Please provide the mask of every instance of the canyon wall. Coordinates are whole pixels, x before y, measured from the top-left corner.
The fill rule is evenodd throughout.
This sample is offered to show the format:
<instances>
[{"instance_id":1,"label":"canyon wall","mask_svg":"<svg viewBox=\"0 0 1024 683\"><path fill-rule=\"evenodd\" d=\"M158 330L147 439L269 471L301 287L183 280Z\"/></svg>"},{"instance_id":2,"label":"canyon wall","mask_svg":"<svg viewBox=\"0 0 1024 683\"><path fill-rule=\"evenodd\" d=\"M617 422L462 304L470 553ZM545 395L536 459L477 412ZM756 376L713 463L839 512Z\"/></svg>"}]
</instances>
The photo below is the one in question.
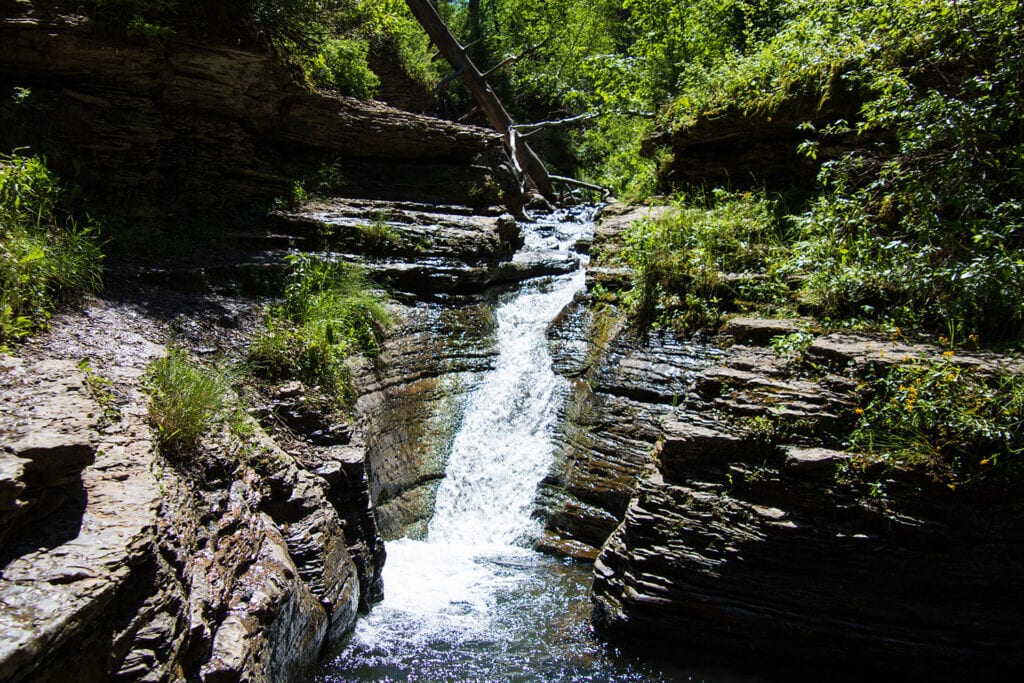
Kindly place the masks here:
<instances>
[{"instance_id":1,"label":"canyon wall","mask_svg":"<svg viewBox=\"0 0 1024 683\"><path fill-rule=\"evenodd\" d=\"M499 191L513 202L519 190L505 161L500 137L487 130L408 113L380 103L308 91L292 84L286 71L267 55L218 44L184 40L110 39L91 18L69 14L49 14L32 3L10 2L0 17L0 88L3 92L6 136L47 155L108 210L157 218L250 215L253 204L291 196L296 183L318 175L329 177L331 191L342 196L398 198L463 203Z\"/></svg>"},{"instance_id":2,"label":"canyon wall","mask_svg":"<svg viewBox=\"0 0 1024 683\"><path fill-rule=\"evenodd\" d=\"M941 357L941 349L866 335L831 333L813 339L801 364L769 347L772 338L806 328L805 320L731 319L717 336L685 343L668 332L635 333L621 312L581 304L566 314L551 336L559 368L575 382L556 464L539 495L549 523L542 549L596 561L592 594L595 626L615 643L662 652L667 646L700 658L712 653L731 666L753 659L782 673L807 667L924 680L995 680L1020 666L1024 593L1014 579L1022 570L1020 505L1008 490L956 491L920 472L899 470L845 451L842 444L856 422L859 382L909 358ZM623 227L649 210L613 209L598 227L594 247L612 250ZM1014 359L958 352L951 362L982 369L1021 371ZM605 287L628 287L630 273L593 270L588 279ZM565 342L582 331L591 339L586 351Z\"/></svg>"}]
</instances>

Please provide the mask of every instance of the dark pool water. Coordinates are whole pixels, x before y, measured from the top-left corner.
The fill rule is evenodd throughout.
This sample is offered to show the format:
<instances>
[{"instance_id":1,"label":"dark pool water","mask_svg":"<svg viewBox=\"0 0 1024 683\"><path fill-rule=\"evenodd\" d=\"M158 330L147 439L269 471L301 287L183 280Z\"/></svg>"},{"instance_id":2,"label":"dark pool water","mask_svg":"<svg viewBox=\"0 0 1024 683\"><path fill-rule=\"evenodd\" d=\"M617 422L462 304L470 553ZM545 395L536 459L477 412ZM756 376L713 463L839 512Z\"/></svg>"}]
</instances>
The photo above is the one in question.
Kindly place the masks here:
<instances>
[{"instance_id":1,"label":"dark pool water","mask_svg":"<svg viewBox=\"0 0 1024 683\"><path fill-rule=\"evenodd\" d=\"M511 546L464 546L403 540L388 544L388 560L385 570L386 599L361 620L352 636L313 679L319 682L424 682L460 681L525 683L544 682L601 682L605 683L691 681L718 683L760 680L756 678L722 670L627 656L610 649L593 636L589 623L589 601L587 595L591 568Z\"/></svg>"}]
</instances>

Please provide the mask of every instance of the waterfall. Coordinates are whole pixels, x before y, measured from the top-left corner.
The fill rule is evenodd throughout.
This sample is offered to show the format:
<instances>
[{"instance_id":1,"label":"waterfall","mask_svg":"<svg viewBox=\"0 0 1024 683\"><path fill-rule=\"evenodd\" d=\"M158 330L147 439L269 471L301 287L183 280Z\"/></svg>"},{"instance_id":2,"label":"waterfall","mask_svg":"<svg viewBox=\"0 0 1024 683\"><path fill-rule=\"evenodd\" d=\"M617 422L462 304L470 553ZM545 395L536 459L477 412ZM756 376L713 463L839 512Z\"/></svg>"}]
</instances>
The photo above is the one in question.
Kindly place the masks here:
<instances>
[{"instance_id":1,"label":"waterfall","mask_svg":"<svg viewBox=\"0 0 1024 683\"><path fill-rule=\"evenodd\" d=\"M541 556L527 546L541 529L532 514L538 485L552 464L554 429L568 390L567 381L554 373L546 339L548 327L584 286L585 272L578 270L573 274L535 279L503 297L496 311L498 358L466 400L460 428L451 444L445 478L439 488L426 541L404 539L388 543L388 557L384 569L385 599L359 621L350 643L317 681L532 681L577 680L574 674L567 678L558 671L592 672L603 665L602 653L587 631L586 569ZM526 243L516 259L577 259L570 247L592 228L591 215L575 218L562 212L527 227ZM597 680L621 680L606 676Z\"/></svg>"},{"instance_id":2,"label":"waterfall","mask_svg":"<svg viewBox=\"0 0 1024 683\"><path fill-rule=\"evenodd\" d=\"M559 278L550 283L527 285L496 311L498 354L496 365L469 398L461 428L454 439L444 481L438 492L434 516L429 526L429 541L467 545L508 544L530 539L537 531L531 516L536 489L551 463L552 432L567 386L566 380L553 372L546 342L546 329L584 284L582 271L572 276Z\"/></svg>"}]
</instances>

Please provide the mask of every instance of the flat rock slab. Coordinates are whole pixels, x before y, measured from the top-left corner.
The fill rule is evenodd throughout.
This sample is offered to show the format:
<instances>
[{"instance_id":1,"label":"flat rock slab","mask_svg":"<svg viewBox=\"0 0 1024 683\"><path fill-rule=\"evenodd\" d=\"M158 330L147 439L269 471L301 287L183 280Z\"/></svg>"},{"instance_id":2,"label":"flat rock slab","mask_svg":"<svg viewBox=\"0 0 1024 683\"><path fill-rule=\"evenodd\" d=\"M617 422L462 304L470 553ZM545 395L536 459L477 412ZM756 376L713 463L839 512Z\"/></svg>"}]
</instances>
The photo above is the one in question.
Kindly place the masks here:
<instances>
[{"instance_id":1,"label":"flat rock slab","mask_svg":"<svg viewBox=\"0 0 1024 683\"><path fill-rule=\"evenodd\" d=\"M102 411L90 394L85 375L72 358L87 357L89 349L74 347L74 341L65 348L66 356L33 362L4 357L0 362L0 521L4 502L15 505L16 523L8 525L6 539L0 547L0 681L33 680L37 668L64 645L88 639L137 566L145 561L150 550L162 492L152 470L151 430L144 421L143 395L137 395L121 409L121 420L101 430ZM117 383L138 382L146 363L161 349L156 344L145 344L129 362L106 368L108 378ZM143 344L131 331L122 328L112 335ZM96 659L91 653L81 653L82 660ZM89 665L82 661L84 677Z\"/></svg>"},{"instance_id":2,"label":"flat rock slab","mask_svg":"<svg viewBox=\"0 0 1024 683\"><path fill-rule=\"evenodd\" d=\"M725 325L724 333L732 337L739 343L758 345L762 346L769 344L774 337L787 335L798 332L807 321L800 319L771 319L747 317L736 317L729 320Z\"/></svg>"}]
</instances>

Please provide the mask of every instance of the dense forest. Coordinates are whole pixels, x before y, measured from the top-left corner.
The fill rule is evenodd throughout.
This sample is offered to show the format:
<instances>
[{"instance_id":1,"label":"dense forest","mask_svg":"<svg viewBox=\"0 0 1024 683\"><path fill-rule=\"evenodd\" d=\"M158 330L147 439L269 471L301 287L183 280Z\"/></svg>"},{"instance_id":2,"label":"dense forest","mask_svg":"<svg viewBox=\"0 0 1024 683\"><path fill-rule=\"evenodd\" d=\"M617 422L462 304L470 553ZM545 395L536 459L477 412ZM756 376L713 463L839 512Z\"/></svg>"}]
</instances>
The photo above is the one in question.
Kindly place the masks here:
<instances>
[{"instance_id":1,"label":"dense forest","mask_svg":"<svg viewBox=\"0 0 1024 683\"><path fill-rule=\"evenodd\" d=\"M1014 0L699 0L682 4L666 0L439 0L436 7L519 123L573 121L539 131L530 142L553 170L606 186L619 198L643 202L656 195L675 206L663 218L635 224L622 251L594 256L607 266L626 265L637 274L628 293L592 292L609 305L628 307L639 328L671 328L684 335L713 327L731 312L811 316L824 328L868 328L900 338L926 338L948 347L1018 348L1024 331L1024 66L1024 8ZM397 78L431 114L486 125L471 96L453 77L402 0L204 0L92 0L81 4L103 30L133 42L198 37L274 53L298 84L371 99ZM75 195L12 136L0 157L0 216L2 224L0 339L17 340L42 324L64 291L98 286L100 254L94 238L103 231L75 212ZM773 161L732 174L693 174L687 145L694 140L735 139L755 141L770 135L785 142ZM971 389L1010 407L993 415L962 415L961 430L1002 444L1001 453L1020 450L1020 381ZM921 368L935 399L931 412L951 412L942 368ZM2 115L11 121L32 93L20 89L7 93ZM799 348L798 334L784 343ZM907 393L898 381L891 391Z\"/></svg>"}]
</instances>

